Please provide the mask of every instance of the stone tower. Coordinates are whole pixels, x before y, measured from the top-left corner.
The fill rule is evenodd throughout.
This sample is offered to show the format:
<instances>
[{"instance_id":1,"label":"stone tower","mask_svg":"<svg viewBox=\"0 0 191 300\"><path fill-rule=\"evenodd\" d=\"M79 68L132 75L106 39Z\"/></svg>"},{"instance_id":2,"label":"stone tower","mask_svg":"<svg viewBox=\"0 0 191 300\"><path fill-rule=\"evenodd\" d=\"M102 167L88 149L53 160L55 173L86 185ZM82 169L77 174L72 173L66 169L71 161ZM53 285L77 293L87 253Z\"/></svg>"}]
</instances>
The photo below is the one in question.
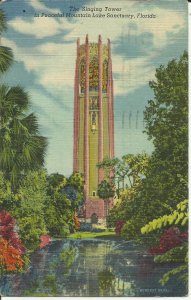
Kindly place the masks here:
<instances>
[{"instance_id":1,"label":"stone tower","mask_svg":"<svg viewBox=\"0 0 191 300\"><path fill-rule=\"evenodd\" d=\"M113 89L112 68L110 40L106 44L102 44L101 35L98 39L98 43L89 43L87 34L85 44L80 45L80 39L77 40L77 54L75 76L74 101L74 134L73 157L73 171L83 173L85 181L84 189L85 205L84 216L86 220L90 221L97 218L100 220L105 219L107 212L105 211L104 200L99 198L97 194L97 189L98 185L103 179L103 170L97 168L97 163L102 161L105 157L114 158L114 124L113 101ZM109 207L112 206L113 199L110 199Z\"/></svg>"}]
</instances>

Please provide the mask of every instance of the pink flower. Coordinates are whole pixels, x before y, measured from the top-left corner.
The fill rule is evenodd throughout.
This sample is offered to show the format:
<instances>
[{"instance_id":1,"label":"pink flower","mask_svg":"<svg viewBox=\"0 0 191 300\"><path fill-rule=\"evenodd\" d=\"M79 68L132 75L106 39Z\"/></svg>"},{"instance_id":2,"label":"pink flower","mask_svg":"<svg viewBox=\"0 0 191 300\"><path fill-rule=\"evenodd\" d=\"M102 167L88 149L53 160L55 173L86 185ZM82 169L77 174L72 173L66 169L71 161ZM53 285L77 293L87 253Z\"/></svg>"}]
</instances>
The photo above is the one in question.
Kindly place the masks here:
<instances>
[{"instance_id":1,"label":"pink flower","mask_svg":"<svg viewBox=\"0 0 191 300\"><path fill-rule=\"evenodd\" d=\"M49 235L41 235L40 240L40 242L41 240L40 245L41 250L43 248L50 243L52 239L51 238Z\"/></svg>"}]
</instances>

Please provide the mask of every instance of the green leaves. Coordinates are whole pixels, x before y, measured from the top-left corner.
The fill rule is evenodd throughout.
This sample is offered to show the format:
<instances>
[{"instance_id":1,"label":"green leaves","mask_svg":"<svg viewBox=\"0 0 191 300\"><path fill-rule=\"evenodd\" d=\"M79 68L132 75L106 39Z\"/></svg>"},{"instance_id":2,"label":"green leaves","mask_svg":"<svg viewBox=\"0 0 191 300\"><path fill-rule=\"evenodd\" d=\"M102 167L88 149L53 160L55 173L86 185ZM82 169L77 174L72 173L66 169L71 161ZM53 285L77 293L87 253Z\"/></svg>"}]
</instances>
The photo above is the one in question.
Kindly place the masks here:
<instances>
[{"instance_id":1,"label":"green leaves","mask_svg":"<svg viewBox=\"0 0 191 300\"><path fill-rule=\"evenodd\" d=\"M47 146L47 140L38 134L38 124L36 116L32 113L28 115L24 114L29 108L30 105L28 93L18 86L14 87L9 87L4 85L0 87L0 113L1 111L0 120L0 168L4 173L7 178L11 180L14 187L18 184L20 174L29 170L35 170L43 165Z\"/></svg>"},{"instance_id":2,"label":"green leaves","mask_svg":"<svg viewBox=\"0 0 191 300\"><path fill-rule=\"evenodd\" d=\"M164 275L160 281L160 284L163 286L168 282L171 277L176 275L180 273L181 274L185 272L186 272L186 277L188 277L187 273L188 271L187 272L188 268L188 266L189 265L186 264L182 265L176 268L174 268L166 273Z\"/></svg>"},{"instance_id":3,"label":"green leaves","mask_svg":"<svg viewBox=\"0 0 191 300\"><path fill-rule=\"evenodd\" d=\"M11 49L7 47L0 46L0 72L3 73L8 70L8 68L12 65L13 61L13 54Z\"/></svg>"},{"instance_id":4,"label":"green leaves","mask_svg":"<svg viewBox=\"0 0 191 300\"><path fill-rule=\"evenodd\" d=\"M177 210L174 210L171 214L167 215L165 215L156 219L155 219L147 224L143 227L141 229L141 233L144 234L151 232L157 229L161 229L163 227L168 226L174 224L182 226L186 225L186 224L188 220L188 200L184 200L177 205Z\"/></svg>"},{"instance_id":5,"label":"green leaves","mask_svg":"<svg viewBox=\"0 0 191 300\"><path fill-rule=\"evenodd\" d=\"M188 243L186 243L181 246L177 247L171 249L165 253L164 254L155 256L154 261L157 263L176 262L178 263L182 262L185 262L185 257L187 256L188 250Z\"/></svg>"},{"instance_id":6,"label":"green leaves","mask_svg":"<svg viewBox=\"0 0 191 300\"><path fill-rule=\"evenodd\" d=\"M8 69L11 65L13 62L13 54L11 49L3 46L0 46L0 73L3 73L8 70ZM6 20L4 12L0 9L0 36L4 30L5 31L7 27L6 24Z\"/></svg>"},{"instance_id":7,"label":"green leaves","mask_svg":"<svg viewBox=\"0 0 191 300\"><path fill-rule=\"evenodd\" d=\"M11 208L12 215L16 218L19 228L19 233L24 244L30 250L34 250L38 248L40 241L39 239L41 235L47 233L46 224L44 216L45 205L45 201L47 201L46 186L47 185L46 178L47 175L45 171L40 170L33 172L28 172L27 176L23 179L16 193L11 197L15 198Z\"/></svg>"},{"instance_id":8,"label":"green leaves","mask_svg":"<svg viewBox=\"0 0 191 300\"><path fill-rule=\"evenodd\" d=\"M110 185L112 184L105 180L101 182L98 186L98 196L103 199L109 199L109 198L114 196L115 192L114 193L113 185Z\"/></svg>"},{"instance_id":9,"label":"green leaves","mask_svg":"<svg viewBox=\"0 0 191 300\"><path fill-rule=\"evenodd\" d=\"M6 24L6 18L4 13L3 10L0 9L0 34L4 31L5 31L7 27Z\"/></svg>"},{"instance_id":10,"label":"green leaves","mask_svg":"<svg viewBox=\"0 0 191 300\"><path fill-rule=\"evenodd\" d=\"M19 86L11 87L5 85L1 85L3 86L0 86L0 101L1 121L1 127L5 126L5 124L9 123L11 119L12 120L18 118L23 118L24 114L23 113L27 110L29 109L29 98L28 93L24 91L24 89Z\"/></svg>"}]
</instances>

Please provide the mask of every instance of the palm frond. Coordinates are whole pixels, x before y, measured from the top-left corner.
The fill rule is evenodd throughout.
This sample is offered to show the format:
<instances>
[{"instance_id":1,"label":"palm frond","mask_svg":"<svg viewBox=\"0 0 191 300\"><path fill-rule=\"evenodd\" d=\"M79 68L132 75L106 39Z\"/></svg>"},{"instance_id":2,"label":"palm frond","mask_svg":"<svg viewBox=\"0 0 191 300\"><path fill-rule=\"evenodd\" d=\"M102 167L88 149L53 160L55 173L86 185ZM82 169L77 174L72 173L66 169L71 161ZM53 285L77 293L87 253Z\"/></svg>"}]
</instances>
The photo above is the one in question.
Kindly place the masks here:
<instances>
[{"instance_id":1,"label":"palm frond","mask_svg":"<svg viewBox=\"0 0 191 300\"><path fill-rule=\"evenodd\" d=\"M3 73L10 67L13 62L13 53L11 49L7 47L0 46L0 72Z\"/></svg>"},{"instance_id":2,"label":"palm frond","mask_svg":"<svg viewBox=\"0 0 191 300\"><path fill-rule=\"evenodd\" d=\"M37 117L32 113L30 114L27 116L26 116L20 121L23 125L24 126L27 128L29 133L32 134L38 134L39 130L38 132L38 124Z\"/></svg>"},{"instance_id":3,"label":"palm frond","mask_svg":"<svg viewBox=\"0 0 191 300\"><path fill-rule=\"evenodd\" d=\"M7 29L6 22L6 20L5 13L3 12L4 11L0 9L0 33L1 33Z\"/></svg>"},{"instance_id":4,"label":"palm frond","mask_svg":"<svg viewBox=\"0 0 191 300\"><path fill-rule=\"evenodd\" d=\"M19 86L14 86L16 87L11 87L7 92L6 97L6 101L10 102L10 103L14 104L15 110L16 113L17 111L20 113L28 109L29 107L29 96L27 92L21 87Z\"/></svg>"}]
</instances>

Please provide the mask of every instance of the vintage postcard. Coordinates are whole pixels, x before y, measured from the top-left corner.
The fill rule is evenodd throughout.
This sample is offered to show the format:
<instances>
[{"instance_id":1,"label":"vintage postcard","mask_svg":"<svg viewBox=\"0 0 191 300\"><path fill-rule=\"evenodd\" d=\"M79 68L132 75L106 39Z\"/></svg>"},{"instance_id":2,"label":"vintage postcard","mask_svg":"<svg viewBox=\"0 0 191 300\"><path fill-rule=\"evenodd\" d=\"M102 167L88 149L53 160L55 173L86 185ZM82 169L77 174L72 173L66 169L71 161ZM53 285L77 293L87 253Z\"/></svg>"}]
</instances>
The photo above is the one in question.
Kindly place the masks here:
<instances>
[{"instance_id":1,"label":"vintage postcard","mask_svg":"<svg viewBox=\"0 0 191 300\"><path fill-rule=\"evenodd\" d=\"M4 297L64 297L68 296L77 297L175 297L188 295L188 48L188 3L181 0L90 0L0 0L0 7L0 294Z\"/></svg>"}]
</instances>

